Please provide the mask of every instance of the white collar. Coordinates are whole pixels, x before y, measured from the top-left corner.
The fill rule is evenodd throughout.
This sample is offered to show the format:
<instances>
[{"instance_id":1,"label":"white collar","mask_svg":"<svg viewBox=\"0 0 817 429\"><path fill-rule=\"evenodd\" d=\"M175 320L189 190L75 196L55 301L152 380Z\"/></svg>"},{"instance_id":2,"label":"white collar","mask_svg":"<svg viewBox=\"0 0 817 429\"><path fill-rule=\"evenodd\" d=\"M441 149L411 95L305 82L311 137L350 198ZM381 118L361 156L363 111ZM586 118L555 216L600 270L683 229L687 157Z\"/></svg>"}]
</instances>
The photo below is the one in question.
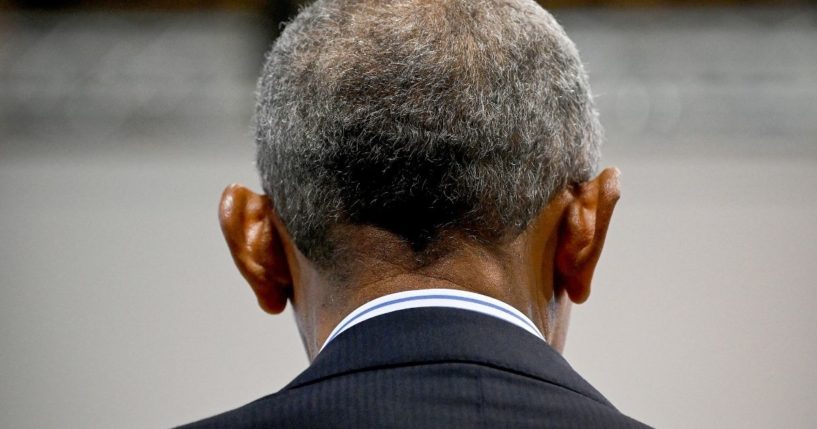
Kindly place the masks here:
<instances>
[{"instance_id":1,"label":"white collar","mask_svg":"<svg viewBox=\"0 0 817 429\"><path fill-rule=\"evenodd\" d=\"M370 301L359 307L350 313L334 328L321 348L321 351L330 342L340 334L355 325L371 318L400 310L427 307L439 307L454 308L473 311L492 316L513 324L546 341L543 335L531 320L517 309L504 302L481 294L451 289L424 289L394 293Z\"/></svg>"}]
</instances>

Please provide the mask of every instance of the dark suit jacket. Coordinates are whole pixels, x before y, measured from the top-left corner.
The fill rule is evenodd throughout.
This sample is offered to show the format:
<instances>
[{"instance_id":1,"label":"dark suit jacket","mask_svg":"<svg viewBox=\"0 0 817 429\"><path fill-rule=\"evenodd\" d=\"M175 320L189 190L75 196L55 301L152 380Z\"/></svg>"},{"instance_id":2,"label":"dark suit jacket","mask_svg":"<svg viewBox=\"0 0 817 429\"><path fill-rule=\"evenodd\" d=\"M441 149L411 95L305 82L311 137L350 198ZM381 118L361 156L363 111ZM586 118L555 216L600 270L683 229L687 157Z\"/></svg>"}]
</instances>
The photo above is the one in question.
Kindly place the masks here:
<instances>
[{"instance_id":1,"label":"dark suit jacket","mask_svg":"<svg viewBox=\"0 0 817 429\"><path fill-rule=\"evenodd\" d=\"M641 428L645 426L623 415L571 368L561 355L540 339L509 323L471 311L445 308L419 308L399 311L370 319L351 328L334 339L304 372L280 391L232 411L191 424L187 428L505 428Z\"/></svg>"}]
</instances>

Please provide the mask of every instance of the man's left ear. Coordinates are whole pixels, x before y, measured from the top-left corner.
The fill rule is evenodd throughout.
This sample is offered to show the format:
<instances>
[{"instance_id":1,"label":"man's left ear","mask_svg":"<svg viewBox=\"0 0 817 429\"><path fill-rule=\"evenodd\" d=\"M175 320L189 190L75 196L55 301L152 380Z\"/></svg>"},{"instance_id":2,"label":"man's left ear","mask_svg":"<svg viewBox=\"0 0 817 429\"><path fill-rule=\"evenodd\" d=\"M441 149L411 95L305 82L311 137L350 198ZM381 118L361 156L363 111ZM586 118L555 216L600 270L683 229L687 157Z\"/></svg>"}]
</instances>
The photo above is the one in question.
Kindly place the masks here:
<instances>
[{"instance_id":1,"label":"man's left ear","mask_svg":"<svg viewBox=\"0 0 817 429\"><path fill-rule=\"evenodd\" d=\"M283 311L291 294L292 280L283 241L283 233L272 219L275 214L267 196L257 194L241 185L234 184L227 187L223 192L219 208L219 218L222 230L236 265L242 275L251 286L263 310L271 314L277 314Z\"/></svg>"},{"instance_id":2,"label":"man's left ear","mask_svg":"<svg viewBox=\"0 0 817 429\"><path fill-rule=\"evenodd\" d=\"M559 231L559 238L556 251L555 270L555 288L565 289L571 301L578 304L586 301L590 294L592 277L597 263L600 257L614 208L620 197L619 180L620 171L615 168L607 168L594 179L576 186L570 192L572 198L565 208Z\"/></svg>"}]
</instances>

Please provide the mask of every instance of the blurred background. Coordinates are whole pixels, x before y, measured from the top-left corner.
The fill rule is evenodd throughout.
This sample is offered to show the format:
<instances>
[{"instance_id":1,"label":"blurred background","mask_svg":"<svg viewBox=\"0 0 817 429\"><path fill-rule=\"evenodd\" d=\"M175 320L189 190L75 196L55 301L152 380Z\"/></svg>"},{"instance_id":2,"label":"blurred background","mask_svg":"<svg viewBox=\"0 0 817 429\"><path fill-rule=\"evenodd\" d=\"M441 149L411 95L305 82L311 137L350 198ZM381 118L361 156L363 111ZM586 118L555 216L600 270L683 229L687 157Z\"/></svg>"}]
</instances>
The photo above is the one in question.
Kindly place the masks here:
<instances>
[{"instance_id":1,"label":"blurred background","mask_svg":"<svg viewBox=\"0 0 817 429\"><path fill-rule=\"evenodd\" d=\"M252 0L114 1L0 1L0 428L169 427L232 408L277 390L308 365L291 316L266 317L233 266L217 226L216 207L222 187L237 180L257 188L251 125L254 87L264 52L279 32L279 23L297 12L298 2ZM817 311L817 190L817 10L814 2L568 0L545 2L577 44L588 68L607 135L603 163L623 170L623 193L589 302L575 309L566 357L578 370L624 412L661 428L817 428Z\"/></svg>"}]
</instances>

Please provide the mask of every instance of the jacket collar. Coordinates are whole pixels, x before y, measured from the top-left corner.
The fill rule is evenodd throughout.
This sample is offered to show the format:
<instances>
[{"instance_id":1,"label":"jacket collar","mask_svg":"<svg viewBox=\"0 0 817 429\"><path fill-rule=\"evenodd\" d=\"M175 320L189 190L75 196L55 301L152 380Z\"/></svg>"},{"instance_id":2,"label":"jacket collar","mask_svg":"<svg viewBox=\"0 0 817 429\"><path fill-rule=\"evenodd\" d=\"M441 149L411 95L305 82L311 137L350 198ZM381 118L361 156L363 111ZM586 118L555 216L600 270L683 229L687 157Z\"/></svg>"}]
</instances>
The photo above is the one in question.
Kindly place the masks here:
<instances>
[{"instance_id":1,"label":"jacket collar","mask_svg":"<svg viewBox=\"0 0 817 429\"><path fill-rule=\"evenodd\" d=\"M284 390L311 384L325 378L363 370L404 365L450 362L470 362L523 374L574 391L604 404L612 406L606 399L575 372L560 354L539 338L505 321L468 310L445 308L417 308L398 311L373 318L354 326L337 337L320 353L308 368L287 386Z\"/></svg>"}]
</instances>

